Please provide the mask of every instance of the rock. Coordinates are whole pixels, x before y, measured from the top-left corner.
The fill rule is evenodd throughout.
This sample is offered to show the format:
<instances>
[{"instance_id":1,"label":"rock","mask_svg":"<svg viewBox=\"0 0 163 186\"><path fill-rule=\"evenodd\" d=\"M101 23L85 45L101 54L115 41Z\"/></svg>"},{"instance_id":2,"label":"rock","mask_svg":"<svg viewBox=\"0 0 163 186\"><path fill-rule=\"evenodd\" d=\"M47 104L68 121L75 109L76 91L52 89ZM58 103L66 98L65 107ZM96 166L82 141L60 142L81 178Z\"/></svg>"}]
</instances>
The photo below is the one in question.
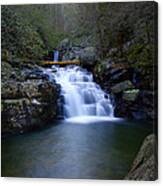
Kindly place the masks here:
<instances>
[{"instance_id":1,"label":"rock","mask_svg":"<svg viewBox=\"0 0 163 186\"><path fill-rule=\"evenodd\" d=\"M157 116L157 110L155 109L153 99L154 101L153 93L150 91L141 90L137 89L133 89L124 91L123 92L122 94L114 94L114 98L116 105L115 103L115 108L114 113L115 111L115 116L119 117L132 118L140 120L150 120L148 121L154 120Z\"/></svg>"},{"instance_id":2,"label":"rock","mask_svg":"<svg viewBox=\"0 0 163 186\"><path fill-rule=\"evenodd\" d=\"M135 101L139 93L139 89L133 89L129 90L123 92L123 97L121 97L125 100L130 101Z\"/></svg>"},{"instance_id":3,"label":"rock","mask_svg":"<svg viewBox=\"0 0 163 186\"><path fill-rule=\"evenodd\" d=\"M2 84L2 110L1 114L2 118L2 134L13 134L23 132L46 125L49 121L57 117L57 101L59 97L60 88L55 84L45 80L41 80L35 79L37 80L30 80L23 82L12 81L12 82L8 81L8 82Z\"/></svg>"},{"instance_id":4,"label":"rock","mask_svg":"<svg viewBox=\"0 0 163 186\"><path fill-rule=\"evenodd\" d=\"M125 90L132 89L134 88L134 86L131 81L127 80L124 81L117 84L112 87L111 86L111 91L114 93L119 93Z\"/></svg>"},{"instance_id":5,"label":"rock","mask_svg":"<svg viewBox=\"0 0 163 186\"><path fill-rule=\"evenodd\" d=\"M17 132L18 131L22 130L23 127L26 127L27 119L28 121L27 117L30 117L30 112L29 114L28 106L30 103L30 101L26 98L22 98L20 99L16 99L2 100L2 102L1 104L3 108L1 113L2 115L2 135L5 134L9 134L7 133L13 134Z\"/></svg>"},{"instance_id":6,"label":"rock","mask_svg":"<svg viewBox=\"0 0 163 186\"><path fill-rule=\"evenodd\" d=\"M2 83L2 90L1 95L2 99L16 99L24 97L36 97L40 96L40 93L38 91L38 86L41 82L41 80L35 80L37 81L30 80L32 81L19 82L9 81L5 83Z\"/></svg>"},{"instance_id":7,"label":"rock","mask_svg":"<svg viewBox=\"0 0 163 186\"><path fill-rule=\"evenodd\" d=\"M129 80L131 81L132 79L132 74L129 69L130 68L126 68L126 69L122 67L114 67L114 64L113 67L109 69L110 70L106 72L107 74L105 75L109 76L110 84L113 84L118 83L122 81Z\"/></svg>"},{"instance_id":8,"label":"rock","mask_svg":"<svg viewBox=\"0 0 163 186\"><path fill-rule=\"evenodd\" d=\"M47 79L48 81L49 77L46 73L45 75L42 70L38 69L35 69L31 71L27 71L25 74L24 72L25 80L30 79Z\"/></svg>"},{"instance_id":9,"label":"rock","mask_svg":"<svg viewBox=\"0 0 163 186\"><path fill-rule=\"evenodd\" d=\"M133 113L131 113L134 119L141 120L147 120L148 119L147 114L143 109L138 108L134 111L131 112Z\"/></svg>"},{"instance_id":10,"label":"rock","mask_svg":"<svg viewBox=\"0 0 163 186\"><path fill-rule=\"evenodd\" d=\"M97 53L95 47L87 47L83 49L80 53L80 54L79 58L83 66L87 67L88 66L94 66L97 60Z\"/></svg>"},{"instance_id":11,"label":"rock","mask_svg":"<svg viewBox=\"0 0 163 186\"><path fill-rule=\"evenodd\" d=\"M154 101L156 97L154 93L153 88L145 85L145 83L147 79L147 84L151 84L153 83L151 79L146 76L142 76L140 69L130 67L129 63L121 63L123 62L118 63L113 60L115 59L107 58L106 59L97 63L94 69L95 70L90 69L93 73L95 81L107 92L110 94L112 94L115 105L114 114L118 117L130 118L146 120L153 120L158 117L157 116L156 106L154 106L155 102Z\"/></svg>"},{"instance_id":12,"label":"rock","mask_svg":"<svg viewBox=\"0 0 163 186\"><path fill-rule=\"evenodd\" d=\"M61 41L58 47L58 48L63 50L64 49L70 49L68 48L72 47L72 42L67 38L65 38L65 39Z\"/></svg>"},{"instance_id":13,"label":"rock","mask_svg":"<svg viewBox=\"0 0 163 186\"><path fill-rule=\"evenodd\" d=\"M152 135L147 136L144 141L134 161L130 171L129 172L125 178L125 180L134 180L149 181L153 181L157 179L158 178L157 161L157 143L156 138L154 134L150 134Z\"/></svg>"},{"instance_id":14,"label":"rock","mask_svg":"<svg viewBox=\"0 0 163 186\"><path fill-rule=\"evenodd\" d=\"M72 51L76 52L81 50L81 47L79 46L73 46L72 49Z\"/></svg>"},{"instance_id":15,"label":"rock","mask_svg":"<svg viewBox=\"0 0 163 186\"><path fill-rule=\"evenodd\" d=\"M155 100L155 96L153 91L141 90L140 89L138 97L136 102L137 102L138 107L137 111L134 111L136 112L132 114L136 115L134 114L138 115L145 116L141 118L143 119L154 120L157 116L157 110L155 106L156 102L153 100Z\"/></svg>"}]
</instances>

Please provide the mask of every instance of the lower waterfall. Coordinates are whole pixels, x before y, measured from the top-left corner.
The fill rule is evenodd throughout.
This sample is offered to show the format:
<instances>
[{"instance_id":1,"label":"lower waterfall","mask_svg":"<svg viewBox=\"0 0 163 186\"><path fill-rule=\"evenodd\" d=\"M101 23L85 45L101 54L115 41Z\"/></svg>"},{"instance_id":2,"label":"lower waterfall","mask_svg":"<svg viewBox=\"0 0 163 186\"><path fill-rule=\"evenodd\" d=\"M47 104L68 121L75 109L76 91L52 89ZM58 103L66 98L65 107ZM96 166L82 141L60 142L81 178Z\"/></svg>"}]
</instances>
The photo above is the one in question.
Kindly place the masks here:
<instances>
[{"instance_id":1,"label":"lower waterfall","mask_svg":"<svg viewBox=\"0 0 163 186\"><path fill-rule=\"evenodd\" d=\"M47 69L46 71L51 79L51 81L55 79L56 83L60 84L61 86L61 94L64 98L63 112L64 118L81 117L94 116L105 117L114 118L114 109L110 99L110 96L103 91L98 84L93 81L93 75L85 69L82 68L78 66L68 66L66 67L55 67L51 69Z\"/></svg>"}]
</instances>

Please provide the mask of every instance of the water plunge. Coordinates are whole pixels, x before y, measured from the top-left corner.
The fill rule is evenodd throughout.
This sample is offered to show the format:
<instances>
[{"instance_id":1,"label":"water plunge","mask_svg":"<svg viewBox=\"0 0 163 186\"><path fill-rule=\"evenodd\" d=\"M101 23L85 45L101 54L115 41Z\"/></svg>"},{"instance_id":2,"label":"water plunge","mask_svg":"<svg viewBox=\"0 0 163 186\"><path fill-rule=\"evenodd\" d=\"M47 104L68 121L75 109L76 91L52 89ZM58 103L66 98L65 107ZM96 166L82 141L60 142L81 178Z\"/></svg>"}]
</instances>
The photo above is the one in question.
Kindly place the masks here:
<instances>
[{"instance_id":1,"label":"water plunge","mask_svg":"<svg viewBox=\"0 0 163 186\"><path fill-rule=\"evenodd\" d=\"M106 116L110 118L114 118L114 111L113 107L111 103L110 96L103 91L98 84L97 84L93 81L93 77L91 73L86 70L81 68L82 67L74 66L68 66L63 68L61 67L53 67L57 70L53 73L54 69L48 69L47 71L52 81L54 78L56 82L61 85L61 94L63 95L64 99L64 106L63 104L64 112L64 116L65 118L69 118L81 116L97 116L101 117Z\"/></svg>"}]
</instances>

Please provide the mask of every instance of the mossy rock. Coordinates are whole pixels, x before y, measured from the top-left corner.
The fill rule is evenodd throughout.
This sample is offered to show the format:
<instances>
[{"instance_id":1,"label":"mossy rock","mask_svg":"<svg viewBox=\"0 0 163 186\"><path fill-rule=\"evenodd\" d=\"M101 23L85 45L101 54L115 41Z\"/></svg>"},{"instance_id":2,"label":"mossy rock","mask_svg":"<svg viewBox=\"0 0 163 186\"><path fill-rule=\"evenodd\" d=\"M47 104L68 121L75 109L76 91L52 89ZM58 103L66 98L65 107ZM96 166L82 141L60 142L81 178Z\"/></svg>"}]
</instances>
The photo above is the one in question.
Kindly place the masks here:
<instances>
[{"instance_id":1,"label":"mossy rock","mask_svg":"<svg viewBox=\"0 0 163 186\"><path fill-rule=\"evenodd\" d=\"M139 89L132 89L130 90L124 91L123 93L123 97L122 98L127 101L135 101L139 93Z\"/></svg>"}]
</instances>

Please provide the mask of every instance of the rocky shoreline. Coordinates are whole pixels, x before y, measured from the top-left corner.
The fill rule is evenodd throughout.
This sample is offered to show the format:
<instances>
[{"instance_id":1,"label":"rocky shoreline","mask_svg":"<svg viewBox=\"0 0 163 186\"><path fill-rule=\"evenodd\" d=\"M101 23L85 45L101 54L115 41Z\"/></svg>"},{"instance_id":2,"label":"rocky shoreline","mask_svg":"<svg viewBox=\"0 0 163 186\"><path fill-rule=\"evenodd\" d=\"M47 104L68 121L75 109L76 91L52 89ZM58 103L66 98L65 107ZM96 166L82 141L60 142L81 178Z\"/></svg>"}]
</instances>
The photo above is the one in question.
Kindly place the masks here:
<instances>
[{"instance_id":1,"label":"rocky shoreline","mask_svg":"<svg viewBox=\"0 0 163 186\"><path fill-rule=\"evenodd\" d=\"M14 134L21 133L39 128L46 125L50 121L56 118L58 114L57 105L59 97L60 91L60 86L53 82L49 82L48 78L42 71L40 67L36 65L24 68L23 67L21 71L19 68L14 68L7 62L2 62L2 81L1 85L2 89L1 96L1 105L2 127L2 136Z\"/></svg>"},{"instance_id":2,"label":"rocky shoreline","mask_svg":"<svg viewBox=\"0 0 163 186\"><path fill-rule=\"evenodd\" d=\"M147 136L143 142L143 143L133 163L129 172L125 178L125 180L131 180L148 181L153 181L157 179L158 179L158 174L157 169L158 169L157 150L157 140L155 135L153 134L151 134Z\"/></svg>"}]
</instances>

